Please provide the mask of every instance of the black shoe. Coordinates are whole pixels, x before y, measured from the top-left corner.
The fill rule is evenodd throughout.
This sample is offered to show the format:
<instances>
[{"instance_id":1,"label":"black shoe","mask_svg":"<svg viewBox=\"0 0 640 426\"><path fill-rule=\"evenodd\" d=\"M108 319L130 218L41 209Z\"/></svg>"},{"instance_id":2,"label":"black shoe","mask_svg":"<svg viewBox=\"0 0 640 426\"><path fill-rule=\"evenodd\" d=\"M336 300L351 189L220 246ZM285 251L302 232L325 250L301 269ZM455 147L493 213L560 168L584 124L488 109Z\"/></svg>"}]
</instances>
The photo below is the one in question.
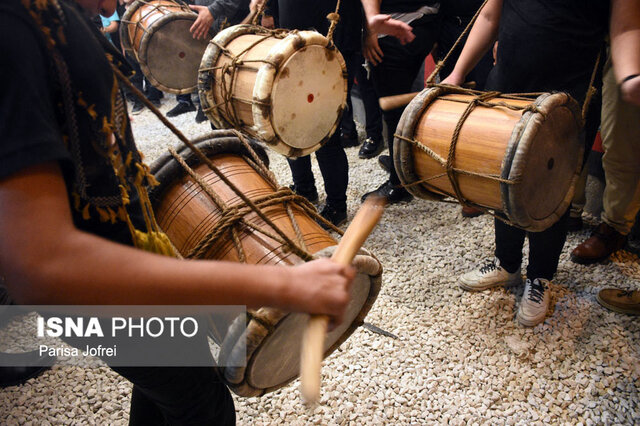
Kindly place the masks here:
<instances>
[{"instance_id":1,"label":"black shoe","mask_svg":"<svg viewBox=\"0 0 640 426\"><path fill-rule=\"evenodd\" d=\"M341 143L344 148L353 147L358 146L359 144L358 134L356 133L341 133L340 136Z\"/></svg>"},{"instance_id":2,"label":"black shoe","mask_svg":"<svg viewBox=\"0 0 640 426\"><path fill-rule=\"evenodd\" d=\"M292 190L292 191L298 195L302 196L307 199L307 200L313 204L317 204L319 197L317 191L315 187L311 188L313 189L308 191L303 191L299 190L297 186L293 184L288 187Z\"/></svg>"},{"instance_id":3,"label":"black shoe","mask_svg":"<svg viewBox=\"0 0 640 426\"><path fill-rule=\"evenodd\" d=\"M338 209L329 204L326 204L321 211L320 214L323 218L330 222L335 226L338 227L346 223L347 219L347 211L345 207ZM321 222L321 226L326 229L330 229L322 223Z\"/></svg>"},{"instance_id":4,"label":"black shoe","mask_svg":"<svg viewBox=\"0 0 640 426\"><path fill-rule=\"evenodd\" d=\"M389 173L391 169L391 157L388 155L379 155L378 160L379 164L382 169Z\"/></svg>"},{"instance_id":5,"label":"black shoe","mask_svg":"<svg viewBox=\"0 0 640 426\"><path fill-rule=\"evenodd\" d=\"M367 193L362 196L361 201L364 202L366 198L370 195L374 194L378 196L386 198L388 204L393 204L403 202L408 202L412 200L413 196L405 189L401 187L397 187L393 185L390 181L387 181L377 189L373 191Z\"/></svg>"},{"instance_id":6,"label":"black shoe","mask_svg":"<svg viewBox=\"0 0 640 426\"><path fill-rule=\"evenodd\" d=\"M161 103L160 99L149 99L149 100L154 107L159 108L161 107Z\"/></svg>"},{"instance_id":7,"label":"black shoe","mask_svg":"<svg viewBox=\"0 0 640 426\"><path fill-rule=\"evenodd\" d=\"M370 138L367 138L363 143L360 149L358 154L359 158L366 159L372 158L378 155L382 151L383 147L383 143L379 140L377 141Z\"/></svg>"},{"instance_id":8,"label":"black shoe","mask_svg":"<svg viewBox=\"0 0 640 426\"><path fill-rule=\"evenodd\" d=\"M37 376L48 369L55 363L56 358L45 355L40 355L39 350L22 353L0 353L0 359L2 359L2 364L14 364L20 366L10 367L0 367L0 388L19 385L24 383L29 379Z\"/></svg>"},{"instance_id":9,"label":"black shoe","mask_svg":"<svg viewBox=\"0 0 640 426\"><path fill-rule=\"evenodd\" d=\"M567 228L568 232L576 232L582 230L583 226L583 221L582 217L572 217L570 216L567 223Z\"/></svg>"},{"instance_id":10,"label":"black shoe","mask_svg":"<svg viewBox=\"0 0 640 426\"><path fill-rule=\"evenodd\" d=\"M136 115L140 113L141 113L145 106L144 105L141 101L136 99L133 104L132 110L132 114Z\"/></svg>"},{"instance_id":11,"label":"black shoe","mask_svg":"<svg viewBox=\"0 0 640 426\"><path fill-rule=\"evenodd\" d=\"M173 117L178 116L185 113L190 112L196 111L196 110L195 106L191 103L183 102L178 102L178 104L166 113L167 118L168 117Z\"/></svg>"},{"instance_id":12,"label":"black shoe","mask_svg":"<svg viewBox=\"0 0 640 426\"><path fill-rule=\"evenodd\" d=\"M197 111L195 118L196 123L201 123L208 120L202 109L200 106L198 106Z\"/></svg>"}]
</instances>

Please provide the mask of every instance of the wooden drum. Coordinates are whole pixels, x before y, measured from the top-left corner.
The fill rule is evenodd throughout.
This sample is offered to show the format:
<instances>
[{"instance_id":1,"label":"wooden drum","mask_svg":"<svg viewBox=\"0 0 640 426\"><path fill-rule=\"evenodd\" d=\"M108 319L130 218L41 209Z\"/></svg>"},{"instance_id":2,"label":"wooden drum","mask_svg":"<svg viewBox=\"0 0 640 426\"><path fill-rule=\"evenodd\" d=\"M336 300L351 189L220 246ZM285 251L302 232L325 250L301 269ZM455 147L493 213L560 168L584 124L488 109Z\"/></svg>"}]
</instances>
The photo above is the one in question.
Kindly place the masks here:
<instances>
[{"instance_id":1,"label":"wooden drum","mask_svg":"<svg viewBox=\"0 0 640 426\"><path fill-rule=\"evenodd\" d=\"M219 32L210 43L202 59L198 81L199 94L203 110L217 128L237 128L267 144L276 151L290 157L304 156L320 148L336 130L346 101L347 79L345 62L339 51L333 46L329 46L327 38L314 31L276 32L249 25L237 25Z\"/></svg>"},{"instance_id":2,"label":"wooden drum","mask_svg":"<svg viewBox=\"0 0 640 426\"><path fill-rule=\"evenodd\" d=\"M481 92L471 92L450 87L434 87L423 91L407 106L399 123L394 141L394 163L402 184L414 195L421 198L432 198L445 195L461 198L467 203L495 211L496 215L521 228L531 231L542 231L556 222L569 207L582 163L583 145L578 137L582 127L581 111L577 103L566 93L544 93L535 99L506 95L491 97ZM483 96L467 116L463 118L472 101L479 96ZM458 138L454 139L455 127L459 127Z\"/></svg>"},{"instance_id":3,"label":"wooden drum","mask_svg":"<svg viewBox=\"0 0 640 426\"><path fill-rule=\"evenodd\" d=\"M207 40L194 40L189 30L198 15L184 3L170 0L136 0L126 11L122 18L120 30L121 38L124 49L138 61L144 74L152 85L166 92L177 94L184 94L194 92L197 86L198 67L207 45Z\"/></svg>"},{"instance_id":4,"label":"wooden drum","mask_svg":"<svg viewBox=\"0 0 640 426\"><path fill-rule=\"evenodd\" d=\"M168 153L153 163L151 171L161 184L150 193L158 223L184 257L237 261L243 260L247 263L293 265L303 261L301 257L286 249L274 229L266 225L257 213L247 208L239 196L186 147L180 154L215 196L210 196L196 180ZM220 348L218 363L221 367L221 375L232 390L241 396L257 396L280 388L298 376L300 363L301 339L308 318L307 314L283 312L268 306L255 310L247 310L246 327L242 318L216 318L212 333ZM337 243L307 212L295 195L286 189L279 188L265 167L257 165L261 160L237 138L233 131L214 131L215 138L197 146L233 185L260 207L260 211L291 239L297 241L301 235L307 252L319 256L330 256ZM352 287L352 298L343 322L327 335L324 348L326 357L349 337L362 322L375 300L380 289L382 266L374 257L363 251L353 261L359 273ZM233 224L218 232L221 223L229 221L229 214L222 211L235 208L241 213L240 219L232 220ZM284 195L290 198L271 202L267 199ZM294 220L300 230L299 235L294 228Z\"/></svg>"}]
</instances>

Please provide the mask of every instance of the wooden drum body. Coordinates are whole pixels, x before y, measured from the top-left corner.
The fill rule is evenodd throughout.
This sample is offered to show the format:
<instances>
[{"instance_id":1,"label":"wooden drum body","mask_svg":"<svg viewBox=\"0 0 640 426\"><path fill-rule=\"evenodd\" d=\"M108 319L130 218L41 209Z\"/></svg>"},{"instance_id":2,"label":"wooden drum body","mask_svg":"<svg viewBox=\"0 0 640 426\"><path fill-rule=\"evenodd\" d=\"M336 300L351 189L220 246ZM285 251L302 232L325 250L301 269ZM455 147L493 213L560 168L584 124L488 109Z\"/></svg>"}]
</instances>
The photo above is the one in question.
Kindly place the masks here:
<instances>
[{"instance_id":1,"label":"wooden drum body","mask_svg":"<svg viewBox=\"0 0 640 426\"><path fill-rule=\"evenodd\" d=\"M120 30L121 38L124 49L139 62L142 71L152 85L166 92L177 94L184 94L194 92L197 86L198 67L207 45L207 40L194 40L189 30L195 21L198 15L183 3L178 3L171 0L137 0L126 11L122 18Z\"/></svg>"},{"instance_id":2,"label":"wooden drum body","mask_svg":"<svg viewBox=\"0 0 640 426\"><path fill-rule=\"evenodd\" d=\"M346 101L347 81L346 67L343 57L335 47L328 45L328 39L315 31L303 31L287 33L273 32L250 25L237 25L219 32L209 44L201 62L198 82L199 94L203 110L217 128L237 128L267 144L276 151L290 157L304 156L320 148L336 130Z\"/></svg>"},{"instance_id":3,"label":"wooden drum body","mask_svg":"<svg viewBox=\"0 0 640 426\"><path fill-rule=\"evenodd\" d=\"M302 259L285 248L281 242L255 230L259 228L277 234L254 212L247 208L241 219L221 233L209 244L202 245L212 234L213 228L228 219L217 204L171 155L164 155L153 164L151 170L161 184L150 193L158 223L184 257L236 261L243 259L246 263L291 265L301 263ZM219 318L214 321L213 337L221 345L218 365L236 367L221 367L221 375L232 390L241 396L257 396L280 388L299 375L301 340L308 318L306 314L284 312L267 306L255 310L248 310L245 325L242 318ZM216 139L199 144L199 148L228 179L256 204L277 194L277 185L256 166L257 160L231 131L217 131ZM343 323L327 335L324 348L327 357L362 324L380 289L382 267L377 260L363 250L354 263L359 272L352 286L352 296ZM330 256L337 243L294 199L290 201L261 204L260 211L295 242L298 238L293 223L295 219L304 240L307 252L319 256ZM229 209L243 205L241 198L211 170L186 148L179 152L193 170ZM199 246L205 248L198 253L193 252ZM293 214L293 221L287 210Z\"/></svg>"},{"instance_id":4,"label":"wooden drum body","mask_svg":"<svg viewBox=\"0 0 640 426\"><path fill-rule=\"evenodd\" d=\"M431 198L446 195L462 198L465 202L492 210L516 226L531 231L542 231L556 222L569 207L582 163L583 146L579 137L582 125L581 112L577 103L566 93L543 94L534 100L507 95L479 102L465 119L461 119L476 94L458 93L452 88L436 87L422 91L406 108L398 126L394 143L394 163L401 181L413 195L422 198ZM454 145L454 133L458 126L460 132ZM457 183L458 194L451 180Z\"/></svg>"}]
</instances>

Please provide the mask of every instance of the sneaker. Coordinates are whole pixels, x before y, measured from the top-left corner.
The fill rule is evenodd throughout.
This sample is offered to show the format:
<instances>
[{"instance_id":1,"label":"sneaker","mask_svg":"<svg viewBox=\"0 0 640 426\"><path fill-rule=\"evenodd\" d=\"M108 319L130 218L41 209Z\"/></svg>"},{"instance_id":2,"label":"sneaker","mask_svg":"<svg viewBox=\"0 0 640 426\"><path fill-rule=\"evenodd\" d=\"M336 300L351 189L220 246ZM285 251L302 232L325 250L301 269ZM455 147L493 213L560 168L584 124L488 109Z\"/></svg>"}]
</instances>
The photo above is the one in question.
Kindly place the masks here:
<instances>
[{"instance_id":1,"label":"sneaker","mask_svg":"<svg viewBox=\"0 0 640 426\"><path fill-rule=\"evenodd\" d=\"M383 197L387 200L387 204L394 204L402 202L409 202L414 198L407 190L400 186L393 185L390 181L387 181L375 190L364 194L361 198L361 201L364 202L369 195L375 194L376 196Z\"/></svg>"},{"instance_id":2,"label":"sneaker","mask_svg":"<svg viewBox=\"0 0 640 426\"><path fill-rule=\"evenodd\" d=\"M168 117L175 117L185 113L190 112L196 111L196 110L195 106L191 103L183 102L177 102L179 103L166 113L167 118Z\"/></svg>"},{"instance_id":3,"label":"sneaker","mask_svg":"<svg viewBox=\"0 0 640 426\"><path fill-rule=\"evenodd\" d=\"M309 191L303 191L298 188L295 184L293 184L288 187L296 194L302 196L307 199L307 200L313 204L317 204L319 197L316 188L314 187Z\"/></svg>"},{"instance_id":4,"label":"sneaker","mask_svg":"<svg viewBox=\"0 0 640 426\"><path fill-rule=\"evenodd\" d=\"M391 167L391 163L392 161L390 156L388 155L380 155L378 158L378 162L381 168L387 172L390 173Z\"/></svg>"},{"instance_id":5,"label":"sneaker","mask_svg":"<svg viewBox=\"0 0 640 426\"><path fill-rule=\"evenodd\" d=\"M199 105L197 108L197 112L195 118L196 123L201 123L207 120L207 118L202 109Z\"/></svg>"},{"instance_id":6,"label":"sneaker","mask_svg":"<svg viewBox=\"0 0 640 426\"><path fill-rule=\"evenodd\" d=\"M132 110L132 114L135 115L137 115L141 113L145 106L144 105L142 102L136 99L133 104Z\"/></svg>"},{"instance_id":7,"label":"sneaker","mask_svg":"<svg viewBox=\"0 0 640 426\"><path fill-rule=\"evenodd\" d=\"M640 315L640 292L637 290L629 291L610 288L600 290L596 298L599 303L606 308L615 312L633 315Z\"/></svg>"},{"instance_id":8,"label":"sneaker","mask_svg":"<svg viewBox=\"0 0 640 426\"><path fill-rule=\"evenodd\" d=\"M528 327L532 327L542 322L548 312L550 301L550 282L545 279L537 278L532 281L528 278L525 283L525 288L518 311L517 316L518 321L523 325Z\"/></svg>"},{"instance_id":9,"label":"sneaker","mask_svg":"<svg viewBox=\"0 0 640 426\"><path fill-rule=\"evenodd\" d=\"M346 207L340 209L336 208L329 204L326 204L321 211L320 214L323 218L330 222L335 226L338 227L346 223L347 219L347 212ZM322 223L320 224L323 228L327 229L329 228Z\"/></svg>"},{"instance_id":10,"label":"sneaker","mask_svg":"<svg viewBox=\"0 0 640 426\"><path fill-rule=\"evenodd\" d=\"M522 282L521 271L520 267L515 273L510 273L500 266L500 260L494 257L494 260L488 262L476 270L466 273L460 277L458 283L461 288L468 291L481 291L496 287L506 287L518 285Z\"/></svg>"}]
</instances>

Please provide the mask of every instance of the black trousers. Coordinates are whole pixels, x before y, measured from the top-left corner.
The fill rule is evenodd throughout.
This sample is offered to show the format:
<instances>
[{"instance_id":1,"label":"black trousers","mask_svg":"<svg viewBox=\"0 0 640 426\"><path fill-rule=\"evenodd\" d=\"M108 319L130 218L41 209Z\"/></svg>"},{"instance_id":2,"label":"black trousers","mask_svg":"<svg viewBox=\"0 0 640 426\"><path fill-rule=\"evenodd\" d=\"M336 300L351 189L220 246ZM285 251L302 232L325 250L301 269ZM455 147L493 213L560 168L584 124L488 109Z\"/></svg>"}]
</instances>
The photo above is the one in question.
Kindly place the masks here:
<instances>
[{"instance_id":1,"label":"black trousers","mask_svg":"<svg viewBox=\"0 0 640 426\"><path fill-rule=\"evenodd\" d=\"M364 107L365 113L365 123L367 137L375 141L382 141L382 116L378 101L378 97L372 83L367 77L367 73L363 65L364 59L360 53L343 53L347 68L348 76L348 86L347 107L343 114L341 121L341 125L342 133L350 135L356 134L356 129L354 119L352 101L352 95L353 86L356 81Z\"/></svg>"},{"instance_id":2,"label":"black trousers","mask_svg":"<svg viewBox=\"0 0 640 426\"><path fill-rule=\"evenodd\" d=\"M410 44L402 45L395 37L387 36L377 39L384 56L382 62L373 68L373 81L377 94L382 97L406 93L410 92L412 84L416 77L426 57L431 51L437 38L439 27L439 21L437 17L432 15L426 15L410 24L412 27L415 38ZM398 108L390 111L383 111L383 117L387 126L387 133L390 154L393 159L393 137L404 108ZM390 180L393 185L401 185L393 162L391 162Z\"/></svg>"}]
</instances>

